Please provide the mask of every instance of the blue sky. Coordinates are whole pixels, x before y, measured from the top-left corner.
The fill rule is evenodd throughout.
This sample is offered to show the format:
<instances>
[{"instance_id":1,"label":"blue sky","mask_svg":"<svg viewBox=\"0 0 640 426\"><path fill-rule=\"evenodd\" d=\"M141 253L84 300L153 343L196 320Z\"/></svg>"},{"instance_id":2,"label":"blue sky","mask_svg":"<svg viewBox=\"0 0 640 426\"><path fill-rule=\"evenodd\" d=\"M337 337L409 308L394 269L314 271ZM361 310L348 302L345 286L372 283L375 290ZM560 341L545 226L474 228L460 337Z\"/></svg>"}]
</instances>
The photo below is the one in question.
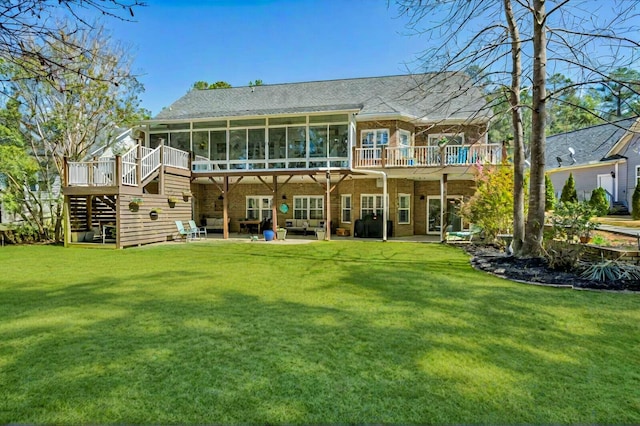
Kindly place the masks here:
<instances>
[{"instance_id":1,"label":"blue sky","mask_svg":"<svg viewBox=\"0 0 640 426\"><path fill-rule=\"evenodd\" d=\"M149 6L136 9L135 23L108 21L106 25L113 30L113 37L132 47L135 59L134 68L145 88L142 105L155 115L187 92L194 81L203 80L210 82L224 80L235 86L246 86L251 80L260 79L267 84L401 74L416 70L415 57L424 47L419 37L407 35L404 18L399 18L394 5L388 6L386 0L146 0Z\"/></svg>"}]
</instances>

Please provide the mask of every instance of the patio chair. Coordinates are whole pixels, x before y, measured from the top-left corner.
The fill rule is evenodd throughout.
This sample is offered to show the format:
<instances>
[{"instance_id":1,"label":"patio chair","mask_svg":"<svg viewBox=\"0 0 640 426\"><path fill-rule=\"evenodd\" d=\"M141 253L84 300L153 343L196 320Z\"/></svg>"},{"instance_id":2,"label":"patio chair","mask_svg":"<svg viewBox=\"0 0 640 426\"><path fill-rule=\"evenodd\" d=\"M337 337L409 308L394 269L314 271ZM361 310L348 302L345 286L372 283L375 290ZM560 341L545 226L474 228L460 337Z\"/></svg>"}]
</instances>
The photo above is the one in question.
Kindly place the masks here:
<instances>
[{"instance_id":1,"label":"patio chair","mask_svg":"<svg viewBox=\"0 0 640 426\"><path fill-rule=\"evenodd\" d=\"M190 229L191 230L197 235L197 238L202 238L203 234L205 239L207 238L207 231L206 227L198 227L193 219L188 221Z\"/></svg>"},{"instance_id":2,"label":"patio chair","mask_svg":"<svg viewBox=\"0 0 640 426\"><path fill-rule=\"evenodd\" d=\"M474 236L480 235L482 232L482 228L476 225L472 225L468 231L452 231L452 225L448 225L445 240L448 241L466 241L471 242Z\"/></svg>"},{"instance_id":3,"label":"patio chair","mask_svg":"<svg viewBox=\"0 0 640 426\"><path fill-rule=\"evenodd\" d=\"M176 220L175 223L179 234L181 238L184 237L187 242L192 240L194 239L196 234L195 233L191 228L185 228L183 223L181 222L183 221Z\"/></svg>"}]
</instances>

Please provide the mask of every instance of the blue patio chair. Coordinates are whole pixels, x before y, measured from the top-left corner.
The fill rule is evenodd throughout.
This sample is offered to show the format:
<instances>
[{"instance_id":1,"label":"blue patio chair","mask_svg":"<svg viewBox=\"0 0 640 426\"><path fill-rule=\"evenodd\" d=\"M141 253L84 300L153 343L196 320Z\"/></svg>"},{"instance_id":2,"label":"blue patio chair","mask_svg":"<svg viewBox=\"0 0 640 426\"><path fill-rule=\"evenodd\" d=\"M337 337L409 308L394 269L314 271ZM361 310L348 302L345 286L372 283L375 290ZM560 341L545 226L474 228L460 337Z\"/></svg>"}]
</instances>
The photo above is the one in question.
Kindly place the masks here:
<instances>
[{"instance_id":1,"label":"blue patio chair","mask_svg":"<svg viewBox=\"0 0 640 426\"><path fill-rule=\"evenodd\" d=\"M198 227L193 219L188 221L189 225L191 231L192 230L197 237L198 238L202 238L203 234L205 239L207 238L207 231L206 227Z\"/></svg>"},{"instance_id":2,"label":"blue patio chair","mask_svg":"<svg viewBox=\"0 0 640 426\"><path fill-rule=\"evenodd\" d=\"M179 234L181 238L184 237L187 242L192 240L194 239L196 234L194 232L191 228L185 228L183 223L181 222L183 221L176 220L175 223Z\"/></svg>"}]
</instances>

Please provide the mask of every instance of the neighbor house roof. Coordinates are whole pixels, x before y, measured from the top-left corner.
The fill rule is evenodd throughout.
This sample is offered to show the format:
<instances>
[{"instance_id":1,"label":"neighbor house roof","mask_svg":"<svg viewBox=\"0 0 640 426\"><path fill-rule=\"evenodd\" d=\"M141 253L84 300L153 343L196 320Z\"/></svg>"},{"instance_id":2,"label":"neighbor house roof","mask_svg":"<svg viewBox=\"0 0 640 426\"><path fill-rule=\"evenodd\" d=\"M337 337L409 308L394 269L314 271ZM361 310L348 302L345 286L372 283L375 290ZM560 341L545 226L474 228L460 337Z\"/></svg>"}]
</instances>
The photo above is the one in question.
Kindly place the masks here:
<instances>
[{"instance_id":1,"label":"neighbor house roof","mask_svg":"<svg viewBox=\"0 0 640 426\"><path fill-rule=\"evenodd\" d=\"M487 120L490 115L483 95L480 89L472 85L469 77L461 73L441 73L362 78L267 85L221 89L192 90L157 115L154 120L177 120L249 116L340 111L355 111L361 116L378 118L400 116L427 122L437 122L445 119L450 120L466 121L474 119Z\"/></svg>"},{"instance_id":2,"label":"neighbor house roof","mask_svg":"<svg viewBox=\"0 0 640 426\"><path fill-rule=\"evenodd\" d=\"M589 127L582 129L546 137L546 149L545 156L547 169L554 169L559 167L557 157L562 160L561 166L583 166L617 158L609 152L615 147L639 118L635 117ZM568 148L572 148L575 152L574 156L575 162L571 158Z\"/></svg>"}]
</instances>

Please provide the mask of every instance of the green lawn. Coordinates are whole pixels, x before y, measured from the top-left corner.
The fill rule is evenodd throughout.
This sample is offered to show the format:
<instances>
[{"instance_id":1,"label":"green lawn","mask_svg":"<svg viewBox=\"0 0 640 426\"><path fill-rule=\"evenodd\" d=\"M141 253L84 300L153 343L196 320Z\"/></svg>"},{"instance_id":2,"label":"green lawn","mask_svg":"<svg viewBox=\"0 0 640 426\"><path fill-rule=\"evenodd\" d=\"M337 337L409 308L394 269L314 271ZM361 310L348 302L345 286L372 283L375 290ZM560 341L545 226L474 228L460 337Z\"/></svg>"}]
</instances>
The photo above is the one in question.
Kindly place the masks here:
<instances>
[{"instance_id":1,"label":"green lawn","mask_svg":"<svg viewBox=\"0 0 640 426\"><path fill-rule=\"evenodd\" d=\"M512 283L472 270L466 255L457 249L436 244L360 242L316 242L305 245L221 242L160 245L120 251L76 249L42 246L0 248L0 423L33 424L151 423L156 424L219 423L640 423L640 295L554 289Z\"/></svg>"}]
</instances>

